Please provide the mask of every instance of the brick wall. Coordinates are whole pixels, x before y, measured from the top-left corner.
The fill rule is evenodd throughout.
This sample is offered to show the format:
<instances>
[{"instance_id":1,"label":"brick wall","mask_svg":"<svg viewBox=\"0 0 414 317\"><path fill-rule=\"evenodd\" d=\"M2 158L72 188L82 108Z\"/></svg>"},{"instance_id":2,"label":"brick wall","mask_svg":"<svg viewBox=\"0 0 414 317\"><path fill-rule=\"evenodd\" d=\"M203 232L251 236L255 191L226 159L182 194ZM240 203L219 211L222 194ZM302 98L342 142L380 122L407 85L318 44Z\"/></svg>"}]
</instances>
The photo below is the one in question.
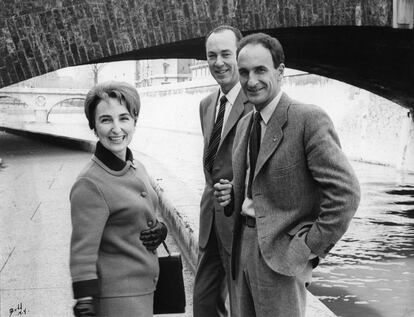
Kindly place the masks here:
<instances>
[{"instance_id":1,"label":"brick wall","mask_svg":"<svg viewBox=\"0 0 414 317\"><path fill-rule=\"evenodd\" d=\"M97 61L129 52L175 42L203 37L206 32L215 26L224 23L235 25L244 31L282 27L324 25L375 25L386 26L391 24L392 0L347 1L343 0L330 1L320 0L279 0L203 0L199 1L187 0L106 0L102 1L94 0L9 0L0 2L0 87L5 86L64 67ZM186 51L188 57L196 56L196 52ZM202 50L201 40L197 50ZM151 57L150 51L147 57Z\"/></svg>"}]
</instances>

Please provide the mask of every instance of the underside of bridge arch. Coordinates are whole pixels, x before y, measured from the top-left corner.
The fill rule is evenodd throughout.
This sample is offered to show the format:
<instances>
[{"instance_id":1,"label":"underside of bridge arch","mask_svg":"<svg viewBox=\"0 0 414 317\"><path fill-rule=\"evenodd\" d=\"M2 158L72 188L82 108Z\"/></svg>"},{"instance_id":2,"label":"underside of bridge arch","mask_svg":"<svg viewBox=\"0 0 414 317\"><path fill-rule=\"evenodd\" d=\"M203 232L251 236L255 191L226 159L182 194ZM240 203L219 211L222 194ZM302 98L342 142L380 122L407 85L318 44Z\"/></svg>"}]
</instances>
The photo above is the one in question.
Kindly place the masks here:
<instances>
[{"instance_id":1,"label":"underside of bridge arch","mask_svg":"<svg viewBox=\"0 0 414 317\"><path fill-rule=\"evenodd\" d=\"M279 38L285 48L288 67L295 68L337 79L366 89L392 100L405 107L414 107L414 95L412 87L414 82L414 30L391 29L393 12L393 0L369 0L365 1L345 0L326 1L322 0L254 0L250 1L228 0L205 0L201 1L185 0L126 0L116 1L74 0L52 1L13 0L0 2L0 87L5 86L58 69L74 65L129 59L179 58L204 58L204 36L211 28L224 23L238 27L246 34L261 30Z\"/></svg>"},{"instance_id":2,"label":"underside of bridge arch","mask_svg":"<svg viewBox=\"0 0 414 317\"><path fill-rule=\"evenodd\" d=\"M409 108L414 107L414 30L398 30L391 28L373 27L331 26L329 27L299 27L256 30L253 32L263 32L278 38L284 47L286 58L286 66L335 79L367 90L391 100L402 106ZM205 59L204 38L197 38L129 52L122 54L101 59L101 61L114 61L130 59L185 58ZM254 31L244 32L246 36Z\"/></svg>"}]
</instances>

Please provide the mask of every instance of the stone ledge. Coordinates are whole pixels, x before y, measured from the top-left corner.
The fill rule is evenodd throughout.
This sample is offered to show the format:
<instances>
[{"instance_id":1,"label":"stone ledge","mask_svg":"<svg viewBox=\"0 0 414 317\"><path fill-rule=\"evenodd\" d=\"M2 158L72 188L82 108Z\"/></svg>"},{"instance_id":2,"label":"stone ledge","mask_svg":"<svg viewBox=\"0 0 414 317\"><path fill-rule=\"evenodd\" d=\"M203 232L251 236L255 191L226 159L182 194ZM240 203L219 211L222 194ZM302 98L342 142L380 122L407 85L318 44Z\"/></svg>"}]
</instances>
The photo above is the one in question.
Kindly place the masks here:
<instances>
[{"instance_id":1,"label":"stone ledge","mask_svg":"<svg viewBox=\"0 0 414 317\"><path fill-rule=\"evenodd\" d=\"M82 139L68 137L66 136L60 136L47 133L35 132L28 130L7 127L5 126L0 126L0 131L4 131L13 134L23 136L30 138L47 142L70 148L78 149L83 151L90 152L94 152L96 142L94 142Z\"/></svg>"},{"instance_id":2,"label":"stone ledge","mask_svg":"<svg viewBox=\"0 0 414 317\"><path fill-rule=\"evenodd\" d=\"M160 211L162 217L167 223L168 227L174 236L187 261L190 265L194 274L196 270L198 249L198 243L189 224L188 224L181 218L179 211L175 207L168 197L164 194L163 190L159 184L152 178L151 179L152 185L157 193L159 199Z\"/></svg>"}]
</instances>

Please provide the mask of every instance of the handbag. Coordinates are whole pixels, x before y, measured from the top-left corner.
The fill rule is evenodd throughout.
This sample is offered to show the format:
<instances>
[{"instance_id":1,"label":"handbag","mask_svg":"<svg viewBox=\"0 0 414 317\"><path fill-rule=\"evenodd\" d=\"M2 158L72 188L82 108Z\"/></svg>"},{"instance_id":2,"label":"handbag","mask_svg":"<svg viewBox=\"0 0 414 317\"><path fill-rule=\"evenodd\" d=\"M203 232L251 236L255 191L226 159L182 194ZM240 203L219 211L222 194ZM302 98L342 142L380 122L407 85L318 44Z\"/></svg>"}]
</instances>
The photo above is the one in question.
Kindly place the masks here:
<instances>
[{"instance_id":1,"label":"handbag","mask_svg":"<svg viewBox=\"0 0 414 317\"><path fill-rule=\"evenodd\" d=\"M184 313L186 304L182 268L183 270L181 255L178 253L171 254L165 242L163 240L163 244L168 254L167 256L161 256L158 258L160 271L159 276L154 295L154 303L153 308L154 314Z\"/></svg>"}]
</instances>

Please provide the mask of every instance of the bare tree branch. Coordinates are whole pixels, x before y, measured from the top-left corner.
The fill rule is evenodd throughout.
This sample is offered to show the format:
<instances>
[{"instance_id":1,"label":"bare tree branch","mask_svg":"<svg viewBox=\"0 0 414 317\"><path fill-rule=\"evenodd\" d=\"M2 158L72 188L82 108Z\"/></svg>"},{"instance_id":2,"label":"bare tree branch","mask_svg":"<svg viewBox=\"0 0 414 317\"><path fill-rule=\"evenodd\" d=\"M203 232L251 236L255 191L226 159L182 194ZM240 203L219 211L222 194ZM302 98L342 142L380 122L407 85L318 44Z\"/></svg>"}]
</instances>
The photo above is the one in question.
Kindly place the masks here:
<instances>
[{"instance_id":1,"label":"bare tree branch","mask_svg":"<svg viewBox=\"0 0 414 317\"><path fill-rule=\"evenodd\" d=\"M98 84L99 80L99 74L104 67L105 67L107 63L101 63L99 64L91 64L91 70L93 75L94 85Z\"/></svg>"}]
</instances>

